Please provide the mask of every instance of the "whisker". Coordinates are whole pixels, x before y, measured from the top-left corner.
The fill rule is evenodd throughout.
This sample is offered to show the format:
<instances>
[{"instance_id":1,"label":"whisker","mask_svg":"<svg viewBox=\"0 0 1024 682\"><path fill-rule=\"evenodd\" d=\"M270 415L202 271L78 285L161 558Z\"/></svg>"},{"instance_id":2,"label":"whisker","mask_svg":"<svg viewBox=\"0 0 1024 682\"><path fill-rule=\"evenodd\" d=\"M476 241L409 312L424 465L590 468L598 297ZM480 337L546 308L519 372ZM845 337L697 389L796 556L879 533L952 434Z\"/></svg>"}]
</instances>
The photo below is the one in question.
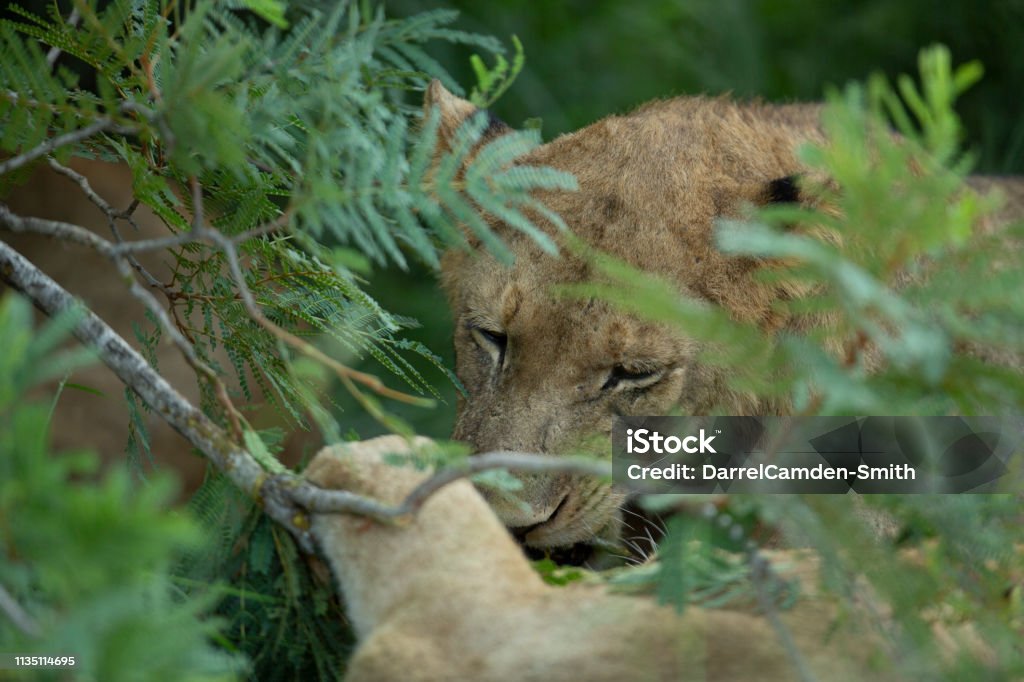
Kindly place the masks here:
<instances>
[{"instance_id":1,"label":"whisker","mask_svg":"<svg viewBox=\"0 0 1024 682\"><path fill-rule=\"evenodd\" d=\"M634 552L636 565L640 565L646 562L650 559L650 555L647 550L637 543L625 539L625 544Z\"/></svg>"},{"instance_id":2,"label":"whisker","mask_svg":"<svg viewBox=\"0 0 1024 682\"><path fill-rule=\"evenodd\" d=\"M658 548L659 544L654 538L649 527L645 529L646 536L651 545L655 550ZM662 531L662 538L667 532L667 528Z\"/></svg>"},{"instance_id":3,"label":"whisker","mask_svg":"<svg viewBox=\"0 0 1024 682\"><path fill-rule=\"evenodd\" d=\"M623 505L619 506L619 511L629 514L646 522L649 522L649 519L645 516Z\"/></svg>"},{"instance_id":4,"label":"whisker","mask_svg":"<svg viewBox=\"0 0 1024 682\"><path fill-rule=\"evenodd\" d=\"M649 527L653 526L656 529L663 535L667 532L667 527L662 519L656 516L652 518L635 511L624 506L620 506L619 510L634 517L643 521L645 527Z\"/></svg>"}]
</instances>

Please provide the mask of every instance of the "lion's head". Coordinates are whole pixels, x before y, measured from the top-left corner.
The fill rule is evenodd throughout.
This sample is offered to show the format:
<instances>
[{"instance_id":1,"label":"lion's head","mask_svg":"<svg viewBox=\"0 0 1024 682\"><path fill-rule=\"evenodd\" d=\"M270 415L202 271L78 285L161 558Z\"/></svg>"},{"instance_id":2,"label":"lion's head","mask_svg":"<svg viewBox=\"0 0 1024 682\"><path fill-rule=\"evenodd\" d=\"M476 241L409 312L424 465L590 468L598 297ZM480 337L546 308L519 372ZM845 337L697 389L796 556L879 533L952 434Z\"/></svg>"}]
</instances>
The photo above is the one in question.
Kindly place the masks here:
<instances>
[{"instance_id":1,"label":"lion's head","mask_svg":"<svg viewBox=\"0 0 1024 682\"><path fill-rule=\"evenodd\" d=\"M571 255L547 256L526 236L496 222L491 224L516 254L513 266L504 266L471 240L471 250L451 249L442 262L442 280L454 313L457 374L469 393L459 406L454 438L470 442L477 452L500 450L559 453L575 449L591 435L609 433L614 415L663 414L676 407L695 415L726 404L735 415L770 412L751 397L730 392L723 372L697 362L698 344L679 332L631 316L602 301L557 296L556 286L586 281L593 275L587 263ZM795 200L796 147L802 140L819 139L816 106L738 105L727 100L696 97L654 103L626 116L614 116L540 146L522 161L572 172L579 181L578 192L545 192L541 200L561 215L573 233L595 248L678 284L681 294L727 308L735 318L759 323L771 331L783 325L772 305L780 294L778 287L755 282L750 276L757 264L747 259L725 257L713 247L712 228L717 217L738 216L751 204ZM521 475L523 486L515 499L489 493L489 500L502 520L534 548L560 547L618 534L621 494L605 485L569 476ZM428 89L426 105L440 108L442 144L475 108L435 83Z\"/></svg>"}]
</instances>

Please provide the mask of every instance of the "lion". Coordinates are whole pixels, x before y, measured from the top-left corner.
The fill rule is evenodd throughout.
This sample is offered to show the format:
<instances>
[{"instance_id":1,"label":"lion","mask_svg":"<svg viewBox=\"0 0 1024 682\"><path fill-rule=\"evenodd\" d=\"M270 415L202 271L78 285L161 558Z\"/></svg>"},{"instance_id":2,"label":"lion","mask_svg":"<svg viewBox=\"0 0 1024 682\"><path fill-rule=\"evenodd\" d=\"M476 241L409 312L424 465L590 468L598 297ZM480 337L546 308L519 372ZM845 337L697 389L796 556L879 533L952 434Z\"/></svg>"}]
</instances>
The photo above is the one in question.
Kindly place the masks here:
<instances>
[{"instance_id":1,"label":"lion","mask_svg":"<svg viewBox=\"0 0 1024 682\"><path fill-rule=\"evenodd\" d=\"M476 452L507 450L557 454L573 449L589 434L609 434L614 416L669 414L674 408L688 414L786 415L787 404L736 391L728 385L728 370L700 362L697 342L663 326L634 317L603 301L555 296L554 287L587 281L593 273L584 259L564 254L557 258L544 254L528 236L492 222L515 256L514 265L504 266L470 237L470 249L451 248L442 259L441 277L455 320L456 373L469 394L458 405L453 439L469 442ZM718 218L743 217L751 206L802 201L798 176L807 172L794 153L800 144L826 140L820 122L821 104L738 103L724 97L696 96L653 102L625 116L610 116L576 132L559 137L527 154L521 162L569 171L578 179L579 191L547 191L541 198L585 244L677 285L681 294L725 309L734 320L755 324L769 334L806 329L812 317L785 318L774 303L805 294L787 282L766 283L753 278L760 265L754 259L727 256L714 248L713 225ZM591 478L521 474L522 488L516 495L483 491L500 519L530 548L551 549L619 537L624 494ZM446 149L459 125L478 110L434 81L426 91L425 108L440 110L439 148ZM1008 198L999 221L1024 216L1024 181L976 177L970 182L979 192L999 187ZM485 135L491 139L508 129L493 117Z\"/></svg>"},{"instance_id":2,"label":"lion","mask_svg":"<svg viewBox=\"0 0 1024 682\"><path fill-rule=\"evenodd\" d=\"M349 682L472 680L476 682L557 682L573 680L605 681L756 680L767 682L813 678L825 680L898 679L877 631L849 611L843 612L806 578L818 572L812 556L800 558L803 593L793 608L775 613L775 624L763 613L690 607L681 614L646 597L611 594L605 585L589 583L555 587L544 583L471 482L462 479L437 491L407 525L385 525L347 514L315 514L311 527L337 579L358 643L344 678ZM395 435L322 449L306 469L307 480L323 488L347 490L395 506L431 473L429 469L393 466L388 453L407 453L430 442L422 437L411 443Z\"/></svg>"}]
</instances>

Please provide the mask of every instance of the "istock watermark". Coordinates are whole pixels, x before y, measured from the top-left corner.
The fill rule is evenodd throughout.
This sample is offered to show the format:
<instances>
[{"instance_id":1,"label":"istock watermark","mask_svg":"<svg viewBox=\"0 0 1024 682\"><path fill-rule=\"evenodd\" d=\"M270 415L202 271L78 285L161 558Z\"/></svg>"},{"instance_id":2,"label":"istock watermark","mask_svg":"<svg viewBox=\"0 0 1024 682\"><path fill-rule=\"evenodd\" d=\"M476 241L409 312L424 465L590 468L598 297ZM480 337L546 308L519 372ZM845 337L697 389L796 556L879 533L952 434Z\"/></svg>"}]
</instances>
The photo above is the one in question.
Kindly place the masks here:
<instances>
[{"instance_id":1,"label":"istock watermark","mask_svg":"<svg viewBox=\"0 0 1024 682\"><path fill-rule=\"evenodd\" d=\"M700 429L699 435L680 438L676 436L662 436L659 432L646 429L632 429L626 428L627 442L627 452L631 454L645 454L649 452L659 454L684 452L692 454L697 453L717 453L711 444L716 436L706 436L704 429Z\"/></svg>"},{"instance_id":2,"label":"istock watermark","mask_svg":"<svg viewBox=\"0 0 1024 682\"><path fill-rule=\"evenodd\" d=\"M1024 417L625 417L614 420L612 444L614 480L618 485L638 492L669 493L756 492L761 493L923 493L1018 492L1024 489Z\"/></svg>"}]
</instances>

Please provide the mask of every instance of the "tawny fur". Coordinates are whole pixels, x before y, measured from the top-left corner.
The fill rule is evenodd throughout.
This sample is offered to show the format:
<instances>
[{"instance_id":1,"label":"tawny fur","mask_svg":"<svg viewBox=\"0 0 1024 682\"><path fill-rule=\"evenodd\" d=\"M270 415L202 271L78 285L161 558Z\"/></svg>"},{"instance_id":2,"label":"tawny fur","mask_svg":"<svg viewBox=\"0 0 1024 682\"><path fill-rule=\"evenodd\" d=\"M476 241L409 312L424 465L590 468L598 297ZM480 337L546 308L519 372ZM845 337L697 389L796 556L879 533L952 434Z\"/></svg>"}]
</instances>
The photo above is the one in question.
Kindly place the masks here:
<instances>
[{"instance_id":1,"label":"tawny fur","mask_svg":"<svg viewBox=\"0 0 1024 682\"><path fill-rule=\"evenodd\" d=\"M345 515L315 515L312 526L342 590L359 642L345 678L351 682L424 682L459 680L480 682L661 681L791 680L800 679L775 630L764 617L749 613L689 608L683 616L646 598L611 595L600 585L552 587L542 582L481 496L468 481L458 481L432 496L412 523L397 528ZM875 640L856 630L856 619L848 612L840 624L835 606L812 590L803 594L797 606L781 616L804 660L818 680L892 679L890 671L873 670L869 660L884 661ZM399 503L430 471L390 466L383 461L386 453L408 453L410 444L397 436L323 449L307 469L308 480L322 487L348 490L392 504Z\"/></svg>"},{"instance_id":2,"label":"tawny fur","mask_svg":"<svg viewBox=\"0 0 1024 682\"><path fill-rule=\"evenodd\" d=\"M613 415L667 414L676 406L685 414L784 415L787 404L763 400L729 388L727 370L697 362L698 344L676 331L637 319L603 302L554 295L557 285L587 281L594 276L585 261L564 253L560 258L544 255L529 238L498 223L492 224L517 256L514 265L505 268L479 247L449 250L442 263L442 279L453 311L458 374L469 395L460 405L453 438L470 442L477 451L506 450L559 453L574 448L587 434L609 434ZM801 142L823 142L819 105L740 104L724 98L688 97L652 103L628 115L609 117L537 148L523 162L567 170L578 178L578 192L545 192L540 198L564 219L572 233L593 247L677 284L681 294L724 308L735 319L757 324L768 333L801 329L815 323L813 318L787 319L774 303L803 294L790 283L761 283L753 277L760 264L749 258L726 257L714 247L713 229L716 218L742 216L750 205L767 202L771 181L804 172L794 153ZM596 537L615 538L621 497L611 489L567 477L524 476L519 500L489 498L500 518L510 527L530 527L524 541L535 547L564 546ZM667 367L668 377L643 392L600 390L615 365ZM427 92L426 106L441 110L443 137L476 109L435 83ZM1002 189L1009 199L1000 220L1024 216L1024 180L972 177L972 185L979 190ZM473 326L505 333L509 341L502 366L473 338Z\"/></svg>"}]
</instances>

